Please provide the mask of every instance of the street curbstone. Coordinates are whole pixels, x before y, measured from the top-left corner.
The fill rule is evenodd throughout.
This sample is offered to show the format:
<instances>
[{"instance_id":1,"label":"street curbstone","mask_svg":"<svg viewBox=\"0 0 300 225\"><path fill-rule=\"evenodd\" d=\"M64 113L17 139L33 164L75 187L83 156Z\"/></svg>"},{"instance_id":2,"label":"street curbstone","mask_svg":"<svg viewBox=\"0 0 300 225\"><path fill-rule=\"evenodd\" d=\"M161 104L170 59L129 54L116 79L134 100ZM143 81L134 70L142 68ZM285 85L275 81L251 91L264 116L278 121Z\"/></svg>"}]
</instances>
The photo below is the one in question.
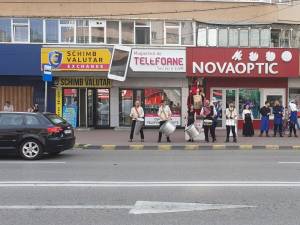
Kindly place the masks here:
<instances>
[{"instance_id":1,"label":"street curbstone","mask_svg":"<svg viewBox=\"0 0 300 225\"><path fill-rule=\"evenodd\" d=\"M172 149L172 145L158 145L158 150L163 151L168 151Z\"/></svg>"},{"instance_id":2,"label":"street curbstone","mask_svg":"<svg viewBox=\"0 0 300 225\"><path fill-rule=\"evenodd\" d=\"M143 150L144 149L144 145L130 145L129 148L131 150Z\"/></svg>"},{"instance_id":3,"label":"street curbstone","mask_svg":"<svg viewBox=\"0 0 300 225\"><path fill-rule=\"evenodd\" d=\"M252 150L253 149L253 145L240 145L239 148L241 150Z\"/></svg>"},{"instance_id":4,"label":"street curbstone","mask_svg":"<svg viewBox=\"0 0 300 225\"><path fill-rule=\"evenodd\" d=\"M185 145L184 149L187 150L198 150L199 149L199 145Z\"/></svg>"},{"instance_id":5,"label":"street curbstone","mask_svg":"<svg viewBox=\"0 0 300 225\"><path fill-rule=\"evenodd\" d=\"M279 145L265 145L265 149L270 150L279 150Z\"/></svg>"},{"instance_id":6,"label":"street curbstone","mask_svg":"<svg viewBox=\"0 0 300 225\"><path fill-rule=\"evenodd\" d=\"M116 145L102 145L101 148L102 146L102 150L116 150Z\"/></svg>"},{"instance_id":7,"label":"street curbstone","mask_svg":"<svg viewBox=\"0 0 300 225\"><path fill-rule=\"evenodd\" d=\"M225 150L226 149L226 145L212 145L212 149L215 150Z\"/></svg>"},{"instance_id":8,"label":"street curbstone","mask_svg":"<svg viewBox=\"0 0 300 225\"><path fill-rule=\"evenodd\" d=\"M292 146L292 149L295 150L300 150L300 145L295 145L297 146Z\"/></svg>"}]
</instances>

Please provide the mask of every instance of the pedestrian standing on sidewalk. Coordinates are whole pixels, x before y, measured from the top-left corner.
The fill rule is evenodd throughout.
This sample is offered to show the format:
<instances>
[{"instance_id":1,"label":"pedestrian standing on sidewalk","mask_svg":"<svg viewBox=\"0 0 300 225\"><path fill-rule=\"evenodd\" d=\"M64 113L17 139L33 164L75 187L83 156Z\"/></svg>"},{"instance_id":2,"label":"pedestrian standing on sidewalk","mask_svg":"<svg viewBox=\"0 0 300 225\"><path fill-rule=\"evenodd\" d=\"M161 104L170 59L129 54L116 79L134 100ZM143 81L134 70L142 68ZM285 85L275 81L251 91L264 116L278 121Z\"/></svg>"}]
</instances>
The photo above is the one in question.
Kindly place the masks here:
<instances>
[{"instance_id":1,"label":"pedestrian standing on sidewalk","mask_svg":"<svg viewBox=\"0 0 300 225\"><path fill-rule=\"evenodd\" d=\"M190 105L190 107L188 109L186 117L186 127L188 127L193 124L195 123L196 119L196 113L194 109L193 105ZM188 142L192 142L194 141L192 137L191 136L189 140L188 141Z\"/></svg>"},{"instance_id":2,"label":"pedestrian standing on sidewalk","mask_svg":"<svg viewBox=\"0 0 300 225\"><path fill-rule=\"evenodd\" d=\"M6 101L3 108L3 111L8 112L13 112L14 111L14 107L13 106L10 102L11 101Z\"/></svg>"},{"instance_id":3,"label":"pedestrian standing on sidewalk","mask_svg":"<svg viewBox=\"0 0 300 225\"><path fill-rule=\"evenodd\" d=\"M230 132L231 131L233 135L233 142L237 142L236 133L236 124L237 116L238 118L237 112L233 103L230 103L228 108L226 110L226 129L227 133L226 138L226 142L229 142L229 138Z\"/></svg>"},{"instance_id":4,"label":"pedestrian standing on sidewalk","mask_svg":"<svg viewBox=\"0 0 300 225\"><path fill-rule=\"evenodd\" d=\"M260 135L259 135L261 138L264 132L266 133L266 137L269 137L269 117L271 113L270 108L270 103L267 101L266 101L264 106L260 109L261 119Z\"/></svg>"},{"instance_id":5,"label":"pedestrian standing on sidewalk","mask_svg":"<svg viewBox=\"0 0 300 225\"><path fill-rule=\"evenodd\" d=\"M135 128L137 121L144 121L144 111L142 107L141 108L140 103L138 100L135 102L135 106L131 108L131 111L130 116L132 119L131 127L130 138L129 142L132 142ZM140 132L141 142L144 142L144 138L143 127L141 127Z\"/></svg>"},{"instance_id":6,"label":"pedestrian standing on sidewalk","mask_svg":"<svg viewBox=\"0 0 300 225\"><path fill-rule=\"evenodd\" d=\"M253 120L253 114L249 104L246 104L242 113L243 125L243 135L246 137L252 137L254 135Z\"/></svg>"},{"instance_id":7,"label":"pedestrian standing on sidewalk","mask_svg":"<svg viewBox=\"0 0 300 225\"><path fill-rule=\"evenodd\" d=\"M169 106L167 105L165 100L163 100L162 99L161 104L158 111L158 115L160 119L160 124L159 128L160 127L164 124L169 120L171 120L172 113ZM162 138L162 132L159 132L158 143L160 143ZM167 135L167 142L171 142L169 135L168 137Z\"/></svg>"},{"instance_id":8,"label":"pedestrian standing on sidewalk","mask_svg":"<svg viewBox=\"0 0 300 225\"><path fill-rule=\"evenodd\" d=\"M297 115L297 107L294 101L295 100L292 100L289 105L290 110L289 123L290 130L289 137L293 136L292 135L292 132L294 132L294 136L297 137L298 137L297 135L296 128L297 118L298 120Z\"/></svg>"},{"instance_id":9,"label":"pedestrian standing on sidewalk","mask_svg":"<svg viewBox=\"0 0 300 225\"><path fill-rule=\"evenodd\" d=\"M272 136L276 137L277 133L278 130L280 137L283 137L282 131L283 125L283 120L284 108L281 106L279 100L275 101L273 109L274 121L274 135Z\"/></svg>"},{"instance_id":10,"label":"pedestrian standing on sidewalk","mask_svg":"<svg viewBox=\"0 0 300 225\"><path fill-rule=\"evenodd\" d=\"M203 120L203 125L205 136L205 141L208 142L209 142L209 131L211 136L212 137L212 141L215 142L216 140L215 133L215 129L213 125L213 120L215 112L214 107L211 105L209 100L206 100L204 105L201 110L200 115L202 116Z\"/></svg>"}]
</instances>

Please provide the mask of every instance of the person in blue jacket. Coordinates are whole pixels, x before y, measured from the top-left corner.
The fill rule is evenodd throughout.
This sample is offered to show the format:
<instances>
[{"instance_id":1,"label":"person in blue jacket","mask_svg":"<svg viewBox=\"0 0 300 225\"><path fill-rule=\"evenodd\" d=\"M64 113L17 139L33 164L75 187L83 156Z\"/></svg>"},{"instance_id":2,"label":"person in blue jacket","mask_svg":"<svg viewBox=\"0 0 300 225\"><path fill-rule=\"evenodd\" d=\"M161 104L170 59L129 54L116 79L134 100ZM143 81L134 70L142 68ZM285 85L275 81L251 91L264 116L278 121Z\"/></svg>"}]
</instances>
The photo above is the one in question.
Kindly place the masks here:
<instances>
[{"instance_id":1,"label":"person in blue jacket","mask_svg":"<svg viewBox=\"0 0 300 225\"><path fill-rule=\"evenodd\" d=\"M277 133L278 130L280 137L283 137L282 133L283 123L283 118L284 108L281 106L279 100L275 101L273 109L274 121L274 135L272 136L276 137Z\"/></svg>"},{"instance_id":2,"label":"person in blue jacket","mask_svg":"<svg viewBox=\"0 0 300 225\"><path fill-rule=\"evenodd\" d=\"M296 126L295 128L298 119L297 112L297 107L294 101L295 100L292 100L289 105L290 114L289 118L289 122L290 132L289 137L293 136L292 135L292 132L294 132L294 136L297 137Z\"/></svg>"},{"instance_id":3,"label":"person in blue jacket","mask_svg":"<svg viewBox=\"0 0 300 225\"><path fill-rule=\"evenodd\" d=\"M266 101L264 106L260 109L261 119L260 135L258 136L262 137L263 133L265 132L267 137L269 137L269 133L268 135L269 129L269 117L271 112L270 109L270 103L267 101Z\"/></svg>"}]
</instances>

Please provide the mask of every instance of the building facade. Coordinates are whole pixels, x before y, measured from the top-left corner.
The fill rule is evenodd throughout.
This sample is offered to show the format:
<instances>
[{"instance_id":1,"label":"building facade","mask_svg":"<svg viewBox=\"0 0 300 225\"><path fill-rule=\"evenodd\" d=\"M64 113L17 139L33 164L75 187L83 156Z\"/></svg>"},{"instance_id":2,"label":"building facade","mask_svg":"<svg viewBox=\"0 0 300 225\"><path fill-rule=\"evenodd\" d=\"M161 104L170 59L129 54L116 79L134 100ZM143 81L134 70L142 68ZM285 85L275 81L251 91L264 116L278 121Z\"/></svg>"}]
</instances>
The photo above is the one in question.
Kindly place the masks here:
<instances>
[{"instance_id":1,"label":"building facade","mask_svg":"<svg viewBox=\"0 0 300 225\"><path fill-rule=\"evenodd\" d=\"M195 80L199 80L205 90L206 97L222 106L218 126L224 127L222 112L229 101L234 101L240 112L243 102L255 100L255 113L265 100L273 101L278 98L285 106L291 98L300 100L299 57L300 37L300 17L298 13L300 7L297 3L285 2L278 4L271 2L250 2L232 1L228 2L182 1L144 1L139 3L135 1L100 2L65 0L59 4L53 1L36 1L33 5L31 0L16 3L0 2L0 75L1 107L7 99L15 105L17 110L24 111L34 103L38 103L43 108L44 90L42 79L43 65L54 63L53 70L54 80L50 85L48 99L48 110L63 116L76 127L107 128L130 125L129 111L135 100L140 100L145 108L145 127L154 127L158 125L157 111L159 103L162 99L168 100L173 112L173 118L179 126L184 126L184 119L190 89ZM192 73L191 56L193 51L198 56L205 55L204 62L219 62L218 54L226 54L227 58L224 63L232 63L232 56L240 50L244 55L252 53L252 57L245 64L252 63L258 53L257 63L265 63L267 53L270 61L276 55L270 64L275 63L282 66L276 70L278 74L271 74L275 67L263 68L265 73L242 72L237 78L230 70L223 69L210 76L211 65L207 71ZM133 48L126 81L120 82L107 79L112 52L114 45L125 45ZM293 60L283 63L281 55L290 52ZM59 66L54 65L57 57L62 59ZM257 120L261 117L256 113Z\"/></svg>"}]
</instances>

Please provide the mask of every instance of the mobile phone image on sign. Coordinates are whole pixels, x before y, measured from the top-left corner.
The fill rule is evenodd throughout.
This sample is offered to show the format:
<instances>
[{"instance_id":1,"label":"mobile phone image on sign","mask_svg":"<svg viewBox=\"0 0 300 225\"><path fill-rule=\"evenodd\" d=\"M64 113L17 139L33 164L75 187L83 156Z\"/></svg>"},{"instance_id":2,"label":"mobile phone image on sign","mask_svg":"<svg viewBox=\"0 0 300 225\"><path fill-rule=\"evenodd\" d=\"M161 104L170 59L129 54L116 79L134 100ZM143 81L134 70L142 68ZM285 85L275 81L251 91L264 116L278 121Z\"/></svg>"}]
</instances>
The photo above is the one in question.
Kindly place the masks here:
<instances>
[{"instance_id":1,"label":"mobile phone image on sign","mask_svg":"<svg viewBox=\"0 0 300 225\"><path fill-rule=\"evenodd\" d=\"M113 50L112 58L111 60L110 69L108 74L108 78L111 79L119 81L125 81L126 79L128 67L129 62L131 53L131 48L126 46L115 46Z\"/></svg>"}]
</instances>

